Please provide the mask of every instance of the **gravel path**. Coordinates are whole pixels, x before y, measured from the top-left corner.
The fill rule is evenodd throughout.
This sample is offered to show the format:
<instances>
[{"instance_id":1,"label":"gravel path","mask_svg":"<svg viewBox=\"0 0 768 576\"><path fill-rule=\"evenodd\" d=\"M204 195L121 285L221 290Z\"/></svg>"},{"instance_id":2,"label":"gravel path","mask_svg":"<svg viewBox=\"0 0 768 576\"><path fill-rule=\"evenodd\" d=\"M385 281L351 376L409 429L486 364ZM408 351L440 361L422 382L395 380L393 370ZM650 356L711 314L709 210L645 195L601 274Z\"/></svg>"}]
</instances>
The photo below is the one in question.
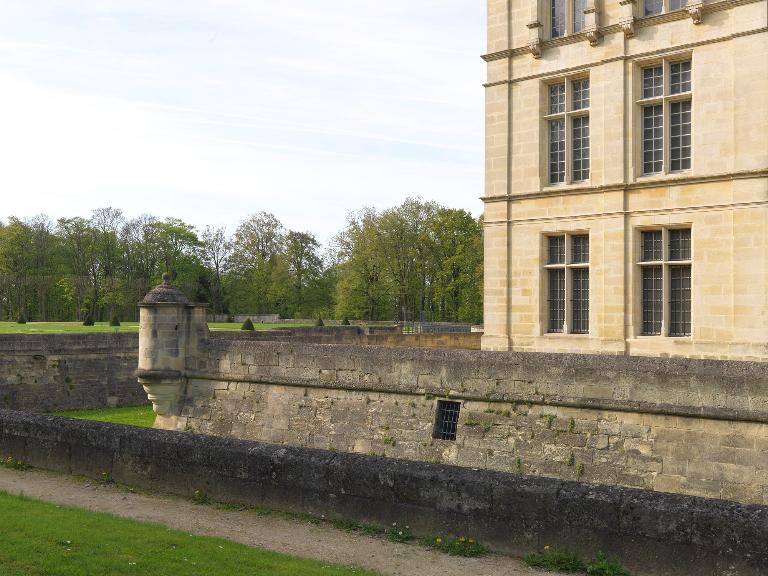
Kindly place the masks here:
<instances>
[{"instance_id":1,"label":"gravel path","mask_svg":"<svg viewBox=\"0 0 768 576\"><path fill-rule=\"evenodd\" d=\"M0 490L63 505L110 513L118 516L162 524L169 527L200 535L220 537L247 545L338 564L359 566L393 576L519 576L542 575L540 571L529 568L517 559L494 555L477 558L452 557L417 545L392 543L386 540L340 530L328 525L316 525L301 521L261 515L251 511L222 510L212 506L199 506L180 498L132 493L122 488L38 470L18 471L0 467Z\"/></svg>"}]
</instances>

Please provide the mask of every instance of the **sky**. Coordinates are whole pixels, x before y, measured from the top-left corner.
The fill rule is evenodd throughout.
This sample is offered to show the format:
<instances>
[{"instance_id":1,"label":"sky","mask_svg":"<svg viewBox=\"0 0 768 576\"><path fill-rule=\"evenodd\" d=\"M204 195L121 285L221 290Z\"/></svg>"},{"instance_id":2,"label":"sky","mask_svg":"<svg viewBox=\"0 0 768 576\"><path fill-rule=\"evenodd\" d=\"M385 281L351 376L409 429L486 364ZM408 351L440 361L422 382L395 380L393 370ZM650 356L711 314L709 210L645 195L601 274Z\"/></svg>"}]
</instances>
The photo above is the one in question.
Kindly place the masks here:
<instances>
[{"instance_id":1,"label":"sky","mask_svg":"<svg viewBox=\"0 0 768 576\"><path fill-rule=\"evenodd\" d=\"M21 0L0 1L0 220L46 213L52 218L89 215L92 209L109 206L122 209L128 218L144 213L183 219L199 228L225 226L230 232L251 213L271 211L290 229L312 231L324 242L344 226L347 213L368 206L387 208L415 195L480 215L483 173L483 97L485 30L485 4L474 0Z\"/></svg>"}]
</instances>

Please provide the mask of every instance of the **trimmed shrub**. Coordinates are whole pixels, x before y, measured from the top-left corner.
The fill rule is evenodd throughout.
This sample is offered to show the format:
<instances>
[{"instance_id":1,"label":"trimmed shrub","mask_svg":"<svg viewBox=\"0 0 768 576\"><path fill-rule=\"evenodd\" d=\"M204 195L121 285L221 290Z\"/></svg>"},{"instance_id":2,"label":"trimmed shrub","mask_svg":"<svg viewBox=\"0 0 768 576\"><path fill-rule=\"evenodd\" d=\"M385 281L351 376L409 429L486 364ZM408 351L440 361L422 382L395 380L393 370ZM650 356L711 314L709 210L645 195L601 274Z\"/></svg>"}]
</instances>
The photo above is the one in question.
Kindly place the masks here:
<instances>
[{"instance_id":1,"label":"trimmed shrub","mask_svg":"<svg viewBox=\"0 0 768 576\"><path fill-rule=\"evenodd\" d=\"M318 318L315 325L317 327L321 327L325 326L325 324L322 318L320 317L318 317Z\"/></svg>"},{"instance_id":2,"label":"trimmed shrub","mask_svg":"<svg viewBox=\"0 0 768 576\"><path fill-rule=\"evenodd\" d=\"M17 317L16 323L19 324L26 324L27 322L27 320L24 314L23 313L19 313L19 314Z\"/></svg>"},{"instance_id":3,"label":"trimmed shrub","mask_svg":"<svg viewBox=\"0 0 768 576\"><path fill-rule=\"evenodd\" d=\"M86 314L86 315L83 322L83 326L94 326L94 320L91 314L89 313L90 314Z\"/></svg>"},{"instance_id":4,"label":"trimmed shrub","mask_svg":"<svg viewBox=\"0 0 768 576\"><path fill-rule=\"evenodd\" d=\"M113 315L113 316L108 324L112 327L119 327L121 324L117 315Z\"/></svg>"},{"instance_id":5,"label":"trimmed shrub","mask_svg":"<svg viewBox=\"0 0 768 576\"><path fill-rule=\"evenodd\" d=\"M346 326L350 326L350 322L348 318L346 317L344 317L342 321L341 325Z\"/></svg>"},{"instance_id":6,"label":"trimmed shrub","mask_svg":"<svg viewBox=\"0 0 768 576\"><path fill-rule=\"evenodd\" d=\"M251 319L247 318L245 322L242 324L241 329L242 330L250 331L254 331L255 329L254 325Z\"/></svg>"}]
</instances>

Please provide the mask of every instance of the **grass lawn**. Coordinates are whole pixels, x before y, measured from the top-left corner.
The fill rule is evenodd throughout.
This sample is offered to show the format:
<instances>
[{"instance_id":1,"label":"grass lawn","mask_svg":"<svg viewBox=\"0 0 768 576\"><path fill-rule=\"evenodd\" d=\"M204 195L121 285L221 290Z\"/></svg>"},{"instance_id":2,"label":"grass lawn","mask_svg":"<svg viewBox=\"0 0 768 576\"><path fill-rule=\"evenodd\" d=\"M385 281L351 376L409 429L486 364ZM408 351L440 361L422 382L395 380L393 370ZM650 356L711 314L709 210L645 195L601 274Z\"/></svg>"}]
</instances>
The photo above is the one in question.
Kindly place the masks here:
<instances>
[{"instance_id":1,"label":"grass lawn","mask_svg":"<svg viewBox=\"0 0 768 576\"><path fill-rule=\"evenodd\" d=\"M114 408L98 409L57 411L51 412L52 415L69 417L70 418L106 422L150 428L153 426L155 416L151 404L143 406Z\"/></svg>"},{"instance_id":2,"label":"grass lawn","mask_svg":"<svg viewBox=\"0 0 768 576\"><path fill-rule=\"evenodd\" d=\"M156 525L118 518L111 515L64 507L11 495L0 491L0 572L5 576L55 575L60 576L123 575L184 576L230 576L234 574L258 576L376 576L361 569L339 567L244 546L221 539L195 536Z\"/></svg>"},{"instance_id":3,"label":"grass lawn","mask_svg":"<svg viewBox=\"0 0 768 576\"><path fill-rule=\"evenodd\" d=\"M29 334L52 333L96 333L111 332L116 330L106 322L99 322L92 326L84 326L79 322L29 322L25 324L18 324L14 322L0 322L0 334ZM267 330L277 328L285 328L305 326L312 326L312 324L254 323L255 330ZM241 329L241 323L209 323L209 329L213 331L232 331ZM138 332L138 322L122 322L118 332Z\"/></svg>"}]
</instances>

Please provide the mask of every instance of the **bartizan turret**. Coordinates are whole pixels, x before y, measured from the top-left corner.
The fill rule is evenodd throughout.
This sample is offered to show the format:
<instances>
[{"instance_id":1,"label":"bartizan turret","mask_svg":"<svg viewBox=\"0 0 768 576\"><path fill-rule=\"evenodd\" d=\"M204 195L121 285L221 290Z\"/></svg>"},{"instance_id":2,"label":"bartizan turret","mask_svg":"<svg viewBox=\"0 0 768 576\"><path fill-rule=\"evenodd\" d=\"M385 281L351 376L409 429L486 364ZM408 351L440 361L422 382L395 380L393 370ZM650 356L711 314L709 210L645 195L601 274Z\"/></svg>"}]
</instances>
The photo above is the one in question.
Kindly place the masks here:
<instances>
[{"instance_id":1,"label":"bartizan turret","mask_svg":"<svg viewBox=\"0 0 768 576\"><path fill-rule=\"evenodd\" d=\"M171 284L171 275L166 273L163 277L163 283L150 291L138 306L140 310L138 380L146 392L158 417L172 418L178 415L178 403L186 384L187 360L193 361L200 340L207 337L206 305L192 304L182 292Z\"/></svg>"}]
</instances>

